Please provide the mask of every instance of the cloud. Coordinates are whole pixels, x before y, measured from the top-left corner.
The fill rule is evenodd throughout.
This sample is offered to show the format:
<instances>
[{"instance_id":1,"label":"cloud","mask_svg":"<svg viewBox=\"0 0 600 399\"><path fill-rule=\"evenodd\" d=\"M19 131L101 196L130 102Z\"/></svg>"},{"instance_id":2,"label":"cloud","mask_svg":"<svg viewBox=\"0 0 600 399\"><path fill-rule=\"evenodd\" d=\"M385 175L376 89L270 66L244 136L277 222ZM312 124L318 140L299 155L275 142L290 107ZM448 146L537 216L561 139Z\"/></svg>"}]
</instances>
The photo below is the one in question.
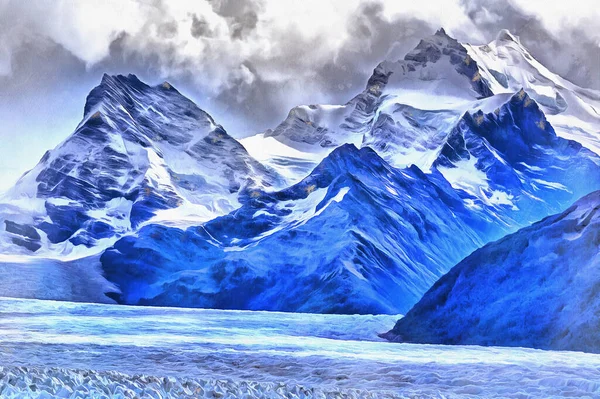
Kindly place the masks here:
<instances>
[{"instance_id":1,"label":"cloud","mask_svg":"<svg viewBox=\"0 0 600 399\"><path fill-rule=\"evenodd\" d=\"M499 29L508 28L519 36L535 57L554 70L581 85L600 88L598 66L600 34L598 12L592 2L581 1L571 6L536 0L502 2L477 0L424 0L419 2L339 0L312 0L283 2L274 0L200 0L192 2L155 0L139 1L106 0L99 2L79 2L76 6L69 0L39 0L35 4L14 0L0 0L0 75L14 75L15 55L34 42L47 47L58 46L85 65L85 74L79 78L80 84L88 84L90 77L98 80L102 73L133 72L152 82L167 80L176 83L236 135L250 134L273 126L283 119L291 107L298 104L324 102L343 103L363 88L371 72L381 59L399 59L424 36L431 34L441 26L460 40L480 43L492 40ZM36 95L38 77L32 72L28 89L23 84L21 96ZM31 57L29 69L34 70L41 63L55 63L59 61Z\"/></svg>"},{"instance_id":2,"label":"cloud","mask_svg":"<svg viewBox=\"0 0 600 399\"><path fill-rule=\"evenodd\" d=\"M212 37L212 32L210 29L209 24L205 21L203 17L199 17L194 14L192 16L191 35L195 38L199 38L203 36L206 37Z\"/></svg>"}]
</instances>

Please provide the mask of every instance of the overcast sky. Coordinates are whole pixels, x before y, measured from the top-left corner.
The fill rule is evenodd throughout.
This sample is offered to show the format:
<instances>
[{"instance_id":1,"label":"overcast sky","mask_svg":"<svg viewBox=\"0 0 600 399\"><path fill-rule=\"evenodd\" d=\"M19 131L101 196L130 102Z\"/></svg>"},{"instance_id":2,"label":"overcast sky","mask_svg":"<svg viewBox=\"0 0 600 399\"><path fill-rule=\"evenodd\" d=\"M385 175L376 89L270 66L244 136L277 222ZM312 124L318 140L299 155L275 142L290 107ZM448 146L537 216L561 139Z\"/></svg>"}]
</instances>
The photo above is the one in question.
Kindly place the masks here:
<instances>
[{"instance_id":1,"label":"overcast sky","mask_svg":"<svg viewBox=\"0 0 600 399\"><path fill-rule=\"evenodd\" d=\"M242 137L276 126L294 105L316 103L344 103L363 88L373 68L383 59L399 59L423 37L433 34L440 26L460 41L482 44L491 41L500 29L507 28L517 35L533 55L552 70L582 86L600 89L600 11L596 0L518 0L499 1L469 0L369 1L345 0L241 0L153 1L0 0L0 191L12 185L19 175L36 164L46 150L54 147L70 134L81 118L86 95L100 80L103 73L134 73L151 85L167 80L208 112L234 136Z\"/></svg>"}]
</instances>

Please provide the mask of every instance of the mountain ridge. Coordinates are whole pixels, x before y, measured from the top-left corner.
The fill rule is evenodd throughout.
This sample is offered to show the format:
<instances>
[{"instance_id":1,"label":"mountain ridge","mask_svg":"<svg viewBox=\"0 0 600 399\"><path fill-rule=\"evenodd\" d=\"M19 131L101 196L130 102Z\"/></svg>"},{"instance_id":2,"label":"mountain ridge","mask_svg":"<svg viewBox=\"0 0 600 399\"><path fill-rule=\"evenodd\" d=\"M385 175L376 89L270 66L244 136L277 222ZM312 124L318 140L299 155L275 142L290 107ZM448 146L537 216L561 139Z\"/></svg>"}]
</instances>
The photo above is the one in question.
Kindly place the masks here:
<instances>
[{"instance_id":1,"label":"mountain ridge","mask_svg":"<svg viewBox=\"0 0 600 399\"><path fill-rule=\"evenodd\" d=\"M402 342L514 346L523 346L544 349L582 351L600 353L600 342L597 333L600 324L598 294L600 284L598 248L600 241L600 190L583 197L562 213L553 215L481 248L463 260L438 281L393 329L381 336L387 339Z\"/></svg>"},{"instance_id":2,"label":"mountain ridge","mask_svg":"<svg viewBox=\"0 0 600 399\"><path fill-rule=\"evenodd\" d=\"M105 76L87 97L82 121L70 138L46 155L0 202L0 250L25 256L89 260L98 267L111 290L107 295L118 303L340 313L405 313L437 279L477 248L552 213L562 211L578 197L600 188L600 156L554 128L554 121L567 122L586 106L571 106L577 89L539 69L514 37L501 33L488 51L460 43L441 30L419 43L403 60L379 63L364 90L344 105L298 106L272 131L238 142L207 114L168 83L150 86L131 75ZM522 69L494 64L506 51L511 60L525 60ZM561 95L568 107L560 110L546 100L550 91ZM532 78L513 91L516 80L524 76ZM268 157L252 157L261 147Z\"/></svg>"},{"instance_id":3,"label":"mountain ridge","mask_svg":"<svg viewBox=\"0 0 600 399\"><path fill-rule=\"evenodd\" d=\"M171 306L177 303L188 306L330 313L396 313L404 311L419 297L421 291L435 280L451 264L462 257L464 251L478 247L482 242L477 220L470 215L460 198L442 181L435 181L416 167L398 171L392 168L371 149L346 144L336 149L304 180L280 192L257 195L235 212L184 231L149 225L141 230L137 238L123 238L101 257L105 276L123 289L119 303ZM449 245L448 238L460 230L462 235L454 239L462 245ZM431 198L426 204L419 200L424 196ZM163 255L169 258L154 261Z\"/></svg>"}]
</instances>

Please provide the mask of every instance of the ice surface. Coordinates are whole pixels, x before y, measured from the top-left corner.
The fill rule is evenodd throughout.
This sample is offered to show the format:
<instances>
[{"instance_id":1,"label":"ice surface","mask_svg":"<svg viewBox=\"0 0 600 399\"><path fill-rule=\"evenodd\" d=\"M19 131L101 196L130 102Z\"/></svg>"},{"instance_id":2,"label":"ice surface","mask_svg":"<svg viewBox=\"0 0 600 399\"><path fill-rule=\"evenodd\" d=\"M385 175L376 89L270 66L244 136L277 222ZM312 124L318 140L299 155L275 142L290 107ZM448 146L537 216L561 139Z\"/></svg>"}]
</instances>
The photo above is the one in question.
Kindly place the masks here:
<instances>
[{"instance_id":1,"label":"ice surface","mask_svg":"<svg viewBox=\"0 0 600 399\"><path fill-rule=\"evenodd\" d=\"M166 399L195 398L224 398L229 399L236 398L324 398L374 398L378 397L395 398L401 396L391 393L374 393L353 389L324 390L317 388L305 388L297 384L247 382L245 381L211 380L192 378L161 377L142 375L129 375L113 371L99 372L88 370L79 370L52 368L0 367L0 394L6 399L36 398L40 399L53 398L104 398L108 399L129 398L162 398Z\"/></svg>"},{"instance_id":2,"label":"ice surface","mask_svg":"<svg viewBox=\"0 0 600 399\"><path fill-rule=\"evenodd\" d=\"M397 344L380 341L375 334L386 329L397 316L352 316L138 307L29 300L0 299L0 387L3 397L10 397L9 392L31 392L33 382L37 392L57 393L62 387L88 393L93 389L114 392L144 392L149 397L158 397L156 391L165 397L169 388L171 397L185 397L184 387L201 388L204 393L218 392L213 397L239 397L248 390L246 397L381 397L432 398L541 398L561 397L596 398L600 395L600 355L515 348Z\"/></svg>"}]
</instances>

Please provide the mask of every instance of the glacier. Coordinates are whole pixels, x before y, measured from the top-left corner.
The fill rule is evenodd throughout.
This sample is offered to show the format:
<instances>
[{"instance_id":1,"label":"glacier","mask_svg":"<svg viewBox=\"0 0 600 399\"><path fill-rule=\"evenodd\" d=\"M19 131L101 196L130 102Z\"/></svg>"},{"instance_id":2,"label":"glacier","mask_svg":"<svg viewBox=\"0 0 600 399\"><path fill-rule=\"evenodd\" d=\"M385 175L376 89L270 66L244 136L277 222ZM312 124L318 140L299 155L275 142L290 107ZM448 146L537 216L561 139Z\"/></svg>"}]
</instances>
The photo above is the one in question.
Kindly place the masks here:
<instances>
[{"instance_id":1,"label":"glacier","mask_svg":"<svg viewBox=\"0 0 600 399\"><path fill-rule=\"evenodd\" d=\"M67 397L151 397L262 397L445 398L538 398L565 397L594 398L600 394L600 355L589 353L494 347L392 344L376 336L399 316L330 315L170 308L76 303L0 298L0 355L3 361L0 371L0 387L2 397L49 397L68 394Z\"/></svg>"},{"instance_id":2,"label":"glacier","mask_svg":"<svg viewBox=\"0 0 600 399\"><path fill-rule=\"evenodd\" d=\"M387 398L501 398L600 397L599 284L600 134L600 92L576 86L543 67L509 31L503 30L488 44L459 43L442 29L422 40L402 60L384 60L376 66L364 89L346 103L298 105L275 128L238 140L168 82L151 86L132 75L105 75L86 99L82 120L66 140L48 152L0 200L0 396L10 398L202 397Z\"/></svg>"}]
</instances>

